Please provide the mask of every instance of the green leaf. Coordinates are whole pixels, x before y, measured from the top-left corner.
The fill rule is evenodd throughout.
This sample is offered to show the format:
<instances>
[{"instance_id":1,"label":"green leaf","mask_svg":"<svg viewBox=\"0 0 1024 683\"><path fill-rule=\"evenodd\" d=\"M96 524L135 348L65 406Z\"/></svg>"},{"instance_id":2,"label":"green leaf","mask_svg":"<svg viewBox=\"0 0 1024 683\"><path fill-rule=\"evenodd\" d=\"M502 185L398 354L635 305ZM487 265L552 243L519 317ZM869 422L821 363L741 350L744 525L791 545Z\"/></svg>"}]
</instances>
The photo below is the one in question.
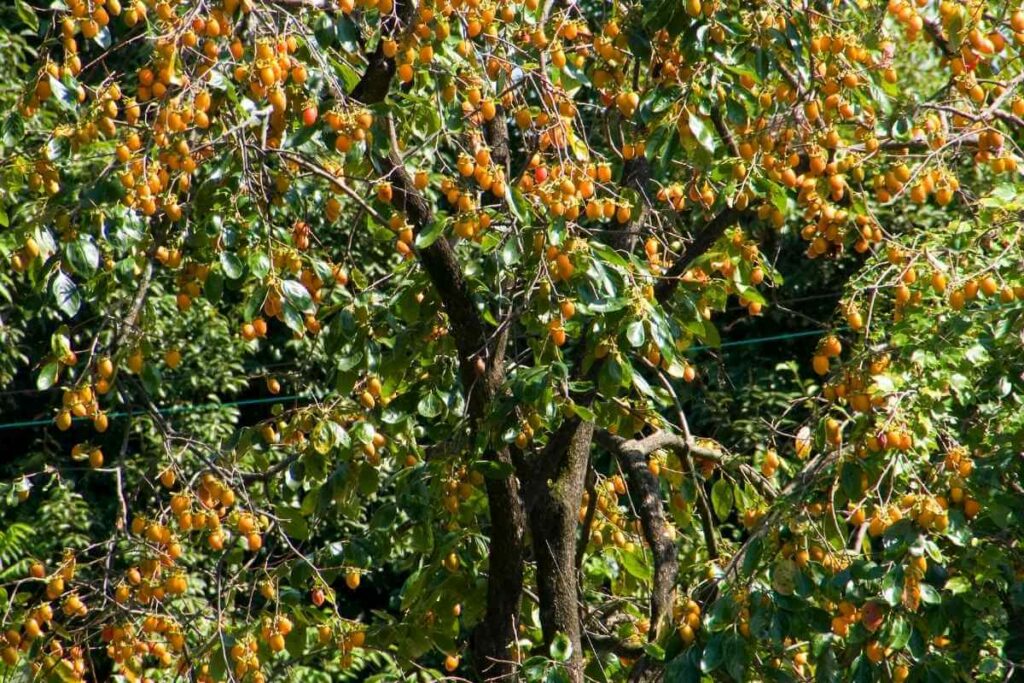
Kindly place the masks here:
<instances>
[{"instance_id":1,"label":"green leaf","mask_svg":"<svg viewBox=\"0 0 1024 683\"><path fill-rule=\"evenodd\" d=\"M702 673L709 673L720 667L724 660L724 656L723 639L721 634L715 634L709 641L704 649L700 664Z\"/></svg>"},{"instance_id":2,"label":"green leaf","mask_svg":"<svg viewBox=\"0 0 1024 683\"><path fill-rule=\"evenodd\" d=\"M282 312L285 324L294 332L301 335L305 332L304 321L300 310L293 306L290 302L286 301L282 308Z\"/></svg>"},{"instance_id":3,"label":"green leaf","mask_svg":"<svg viewBox=\"0 0 1024 683\"><path fill-rule=\"evenodd\" d=\"M931 585L922 581L919 585L920 589L922 603L932 605L936 605L941 603L941 597L937 590Z\"/></svg>"},{"instance_id":4,"label":"green leaf","mask_svg":"<svg viewBox=\"0 0 1024 683\"><path fill-rule=\"evenodd\" d=\"M51 90L53 96L62 109L66 111L73 111L76 104L76 98L74 93L59 80L55 78L52 75L48 77Z\"/></svg>"},{"instance_id":5,"label":"green leaf","mask_svg":"<svg viewBox=\"0 0 1024 683\"><path fill-rule=\"evenodd\" d=\"M569 405L572 412L582 419L589 422L595 421L597 417L595 412L583 406L577 404L574 402Z\"/></svg>"},{"instance_id":6,"label":"green leaf","mask_svg":"<svg viewBox=\"0 0 1024 683\"><path fill-rule=\"evenodd\" d=\"M51 284L51 292L54 297L58 307L67 317L72 317L79 311L81 304L81 296L75 284L66 274L59 272Z\"/></svg>"},{"instance_id":7,"label":"green leaf","mask_svg":"<svg viewBox=\"0 0 1024 683\"><path fill-rule=\"evenodd\" d=\"M579 68L571 61L567 61L565 65L562 68L562 72L578 84L586 86L590 86L591 82L585 71Z\"/></svg>"},{"instance_id":8,"label":"green leaf","mask_svg":"<svg viewBox=\"0 0 1024 683\"><path fill-rule=\"evenodd\" d=\"M97 246L89 235L82 235L67 246L67 256L69 263L76 274L86 277L91 276L99 266L100 256Z\"/></svg>"},{"instance_id":9,"label":"green leaf","mask_svg":"<svg viewBox=\"0 0 1024 683\"><path fill-rule=\"evenodd\" d=\"M747 495L743 489L737 482L732 485L734 504L737 512L741 514L743 513L754 504L750 496Z\"/></svg>"},{"instance_id":10,"label":"green leaf","mask_svg":"<svg viewBox=\"0 0 1024 683\"><path fill-rule=\"evenodd\" d=\"M141 381L146 390L151 394L157 394L159 390L161 381L161 373L156 363L146 363L143 367L141 375Z\"/></svg>"},{"instance_id":11,"label":"green leaf","mask_svg":"<svg viewBox=\"0 0 1024 683\"><path fill-rule=\"evenodd\" d=\"M795 590L797 579L801 573L798 566L793 560L787 559L783 559L776 562L773 568L771 580L773 589L782 596L789 596L793 594Z\"/></svg>"},{"instance_id":12,"label":"green leaf","mask_svg":"<svg viewBox=\"0 0 1024 683\"><path fill-rule=\"evenodd\" d=\"M434 243L443 233L446 221L443 217L437 216L431 225L417 235L415 241L415 245L417 249L425 249Z\"/></svg>"},{"instance_id":13,"label":"green leaf","mask_svg":"<svg viewBox=\"0 0 1024 683\"><path fill-rule=\"evenodd\" d=\"M203 286L203 292L205 297L212 303L217 303L220 299L223 293L224 283L224 279L222 275L214 270L208 273L207 278Z\"/></svg>"},{"instance_id":14,"label":"green leaf","mask_svg":"<svg viewBox=\"0 0 1024 683\"><path fill-rule=\"evenodd\" d=\"M2 129L2 141L5 146L13 146L22 139L25 133L24 120L20 114L13 112L5 120Z\"/></svg>"},{"instance_id":15,"label":"green leaf","mask_svg":"<svg viewBox=\"0 0 1024 683\"><path fill-rule=\"evenodd\" d=\"M555 661L564 662L569 661L572 656L572 644L569 638L566 634L560 632L555 634L549 647L549 654Z\"/></svg>"},{"instance_id":16,"label":"green leaf","mask_svg":"<svg viewBox=\"0 0 1024 683\"><path fill-rule=\"evenodd\" d=\"M761 537L756 537L750 543L743 559L742 568L743 575L748 576L752 576L760 561L763 550L763 541Z\"/></svg>"},{"instance_id":17,"label":"green leaf","mask_svg":"<svg viewBox=\"0 0 1024 683\"><path fill-rule=\"evenodd\" d=\"M375 428L369 422L361 421L352 426L351 434L359 443L366 444L371 444L376 433Z\"/></svg>"},{"instance_id":18,"label":"green leaf","mask_svg":"<svg viewBox=\"0 0 1024 683\"><path fill-rule=\"evenodd\" d=\"M598 378L599 389L604 396L608 397L612 397L616 395L622 383L624 373L622 364L616 358L609 356L602 365Z\"/></svg>"},{"instance_id":19,"label":"green leaf","mask_svg":"<svg viewBox=\"0 0 1024 683\"><path fill-rule=\"evenodd\" d=\"M688 125L689 129L699 143L708 153L713 154L715 151L716 143L715 138L708 125L701 116L692 113L688 118Z\"/></svg>"},{"instance_id":20,"label":"green leaf","mask_svg":"<svg viewBox=\"0 0 1024 683\"><path fill-rule=\"evenodd\" d=\"M717 516L721 521L728 517L732 509L734 502L733 490L731 485L723 479L719 479L712 487L711 493L712 505Z\"/></svg>"},{"instance_id":21,"label":"green leaf","mask_svg":"<svg viewBox=\"0 0 1024 683\"><path fill-rule=\"evenodd\" d=\"M15 0L15 9L20 19L36 34L39 30L39 22L35 12L28 4L25 0Z\"/></svg>"},{"instance_id":22,"label":"green leaf","mask_svg":"<svg viewBox=\"0 0 1024 683\"><path fill-rule=\"evenodd\" d=\"M244 265L240 258L235 254L230 252L220 252L219 260L225 275L229 280L238 280L244 273Z\"/></svg>"},{"instance_id":23,"label":"green leaf","mask_svg":"<svg viewBox=\"0 0 1024 683\"><path fill-rule=\"evenodd\" d=\"M135 281L135 258L129 257L122 259L115 264L114 273L116 280L121 284L128 285Z\"/></svg>"},{"instance_id":24,"label":"green leaf","mask_svg":"<svg viewBox=\"0 0 1024 683\"><path fill-rule=\"evenodd\" d=\"M507 267L511 266L519 262L521 257L521 253L519 247L519 241L515 239L506 239L502 245L499 253L502 263Z\"/></svg>"},{"instance_id":25,"label":"green leaf","mask_svg":"<svg viewBox=\"0 0 1024 683\"><path fill-rule=\"evenodd\" d=\"M306 518L302 516L299 509L278 509L279 516L283 530L292 538L303 541L309 540L309 527Z\"/></svg>"},{"instance_id":26,"label":"green leaf","mask_svg":"<svg viewBox=\"0 0 1024 683\"><path fill-rule=\"evenodd\" d=\"M891 393L897 389L892 377L886 374L872 375L873 387L878 391L886 393Z\"/></svg>"},{"instance_id":27,"label":"green leaf","mask_svg":"<svg viewBox=\"0 0 1024 683\"><path fill-rule=\"evenodd\" d=\"M913 121L908 117L904 116L896 119L891 126L891 135L896 139L902 141L906 141L910 139L910 133L913 126Z\"/></svg>"},{"instance_id":28,"label":"green leaf","mask_svg":"<svg viewBox=\"0 0 1024 683\"><path fill-rule=\"evenodd\" d=\"M890 618L886 626L886 633L884 641L887 646L895 650L899 650L905 647L909 642L912 633L912 629L910 624L907 620L897 615Z\"/></svg>"},{"instance_id":29,"label":"green leaf","mask_svg":"<svg viewBox=\"0 0 1024 683\"><path fill-rule=\"evenodd\" d=\"M644 647L645 653L652 659L656 661L664 661L666 655L664 648L654 643L647 643Z\"/></svg>"},{"instance_id":30,"label":"green leaf","mask_svg":"<svg viewBox=\"0 0 1024 683\"><path fill-rule=\"evenodd\" d=\"M882 583L882 596L890 606L895 606L901 603L903 592L903 587L904 579L902 567L894 564L892 568L885 576Z\"/></svg>"},{"instance_id":31,"label":"green leaf","mask_svg":"<svg viewBox=\"0 0 1024 683\"><path fill-rule=\"evenodd\" d=\"M734 634L729 634L726 638L723 650L726 669L730 676L737 681L743 681L746 668L747 660L746 644L744 639Z\"/></svg>"},{"instance_id":32,"label":"green leaf","mask_svg":"<svg viewBox=\"0 0 1024 683\"><path fill-rule=\"evenodd\" d=\"M36 381L36 386L40 391L44 391L52 387L58 381L61 367L57 361L53 360L48 362L41 368Z\"/></svg>"},{"instance_id":33,"label":"green leaf","mask_svg":"<svg viewBox=\"0 0 1024 683\"><path fill-rule=\"evenodd\" d=\"M989 355L985 347L980 344L973 344L964 355L970 361L972 365L977 366L982 364L988 360Z\"/></svg>"},{"instance_id":34,"label":"green leaf","mask_svg":"<svg viewBox=\"0 0 1024 683\"><path fill-rule=\"evenodd\" d=\"M379 486L380 476L379 472L376 467L366 465L360 468L358 478L358 487L359 493L363 496L368 496L376 492Z\"/></svg>"},{"instance_id":35,"label":"green leaf","mask_svg":"<svg viewBox=\"0 0 1024 683\"><path fill-rule=\"evenodd\" d=\"M429 419L436 418L444 412L445 408L445 402L437 392L432 390L426 393L420 400L417 405L417 410L420 415Z\"/></svg>"},{"instance_id":36,"label":"green leaf","mask_svg":"<svg viewBox=\"0 0 1024 683\"><path fill-rule=\"evenodd\" d=\"M620 553L620 560L623 566L630 575L642 581L650 581L653 577L653 568L641 559L636 552L624 551Z\"/></svg>"},{"instance_id":37,"label":"green leaf","mask_svg":"<svg viewBox=\"0 0 1024 683\"><path fill-rule=\"evenodd\" d=\"M111 45L112 39L111 33L109 27L105 26L91 39L104 50L108 49Z\"/></svg>"},{"instance_id":38,"label":"green leaf","mask_svg":"<svg viewBox=\"0 0 1024 683\"><path fill-rule=\"evenodd\" d=\"M363 353L358 352L351 355L340 355L336 362L337 369L343 372L347 372L358 367L363 360ZM338 329L343 329L340 325Z\"/></svg>"},{"instance_id":39,"label":"green leaf","mask_svg":"<svg viewBox=\"0 0 1024 683\"><path fill-rule=\"evenodd\" d=\"M699 646L691 647L668 663L665 669L665 680L680 683L700 683L701 679L700 663L701 651Z\"/></svg>"},{"instance_id":40,"label":"green leaf","mask_svg":"<svg viewBox=\"0 0 1024 683\"><path fill-rule=\"evenodd\" d=\"M503 479L512 475L514 471L514 467L511 463L492 460L482 460L477 462L474 466L485 478L498 480Z\"/></svg>"},{"instance_id":41,"label":"green leaf","mask_svg":"<svg viewBox=\"0 0 1024 683\"><path fill-rule=\"evenodd\" d=\"M345 16L342 16L335 20L335 24L336 36L339 44L346 52L353 53L359 51L358 31L352 20Z\"/></svg>"},{"instance_id":42,"label":"green leaf","mask_svg":"<svg viewBox=\"0 0 1024 683\"><path fill-rule=\"evenodd\" d=\"M861 481L862 471L859 466L851 462L843 463L840 480L842 491L849 499L855 501L859 499L861 495Z\"/></svg>"},{"instance_id":43,"label":"green leaf","mask_svg":"<svg viewBox=\"0 0 1024 683\"><path fill-rule=\"evenodd\" d=\"M211 652L208 659L209 665L209 675L217 680L224 678L226 673L226 666L227 656L223 646L217 645ZM227 635L224 646L228 647L232 644L233 638Z\"/></svg>"},{"instance_id":44,"label":"green leaf","mask_svg":"<svg viewBox=\"0 0 1024 683\"><path fill-rule=\"evenodd\" d=\"M285 303L289 304L298 311L304 313L310 313L314 311L313 302L309 292L303 284L294 280L284 280L281 285L282 293L282 297Z\"/></svg>"},{"instance_id":45,"label":"green leaf","mask_svg":"<svg viewBox=\"0 0 1024 683\"><path fill-rule=\"evenodd\" d=\"M255 277L259 279L265 278L270 271L271 265L268 255L262 251L252 251L247 258L250 270Z\"/></svg>"},{"instance_id":46,"label":"green leaf","mask_svg":"<svg viewBox=\"0 0 1024 683\"><path fill-rule=\"evenodd\" d=\"M356 267L353 267L350 272L350 280L357 290L361 291L366 289L369 285L369 280L362 270Z\"/></svg>"},{"instance_id":47,"label":"green leaf","mask_svg":"<svg viewBox=\"0 0 1024 683\"><path fill-rule=\"evenodd\" d=\"M646 340L646 335L643 322L639 320L637 320L630 323L626 331L626 337L629 342L634 348L638 348L642 346Z\"/></svg>"},{"instance_id":48,"label":"green leaf","mask_svg":"<svg viewBox=\"0 0 1024 683\"><path fill-rule=\"evenodd\" d=\"M307 634L308 628L303 624L299 622L286 637L286 649L290 656L294 658L299 658L305 653L306 649Z\"/></svg>"},{"instance_id":49,"label":"green leaf","mask_svg":"<svg viewBox=\"0 0 1024 683\"><path fill-rule=\"evenodd\" d=\"M949 579L945 584L944 589L954 595L958 595L967 592L971 590L971 584L970 580L962 576L956 576Z\"/></svg>"},{"instance_id":50,"label":"green leaf","mask_svg":"<svg viewBox=\"0 0 1024 683\"><path fill-rule=\"evenodd\" d=\"M50 346L53 356L58 359L68 356L71 352L70 331L67 325L61 325L55 333L51 335Z\"/></svg>"},{"instance_id":51,"label":"green leaf","mask_svg":"<svg viewBox=\"0 0 1024 683\"><path fill-rule=\"evenodd\" d=\"M316 452L322 455L327 455L338 442L338 437L337 432L342 429L337 423L329 420L318 423L310 435L310 442Z\"/></svg>"},{"instance_id":52,"label":"green leaf","mask_svg":"<svg viewBox=\"0 0 1024 683\"><path fill-rule=\"evenodd\" d=\"M700 336L709 347L717 348L721 345L721 341L719 333L713 322L709 320L703 320L703 330Z\"/></svg>"}]
</instances>

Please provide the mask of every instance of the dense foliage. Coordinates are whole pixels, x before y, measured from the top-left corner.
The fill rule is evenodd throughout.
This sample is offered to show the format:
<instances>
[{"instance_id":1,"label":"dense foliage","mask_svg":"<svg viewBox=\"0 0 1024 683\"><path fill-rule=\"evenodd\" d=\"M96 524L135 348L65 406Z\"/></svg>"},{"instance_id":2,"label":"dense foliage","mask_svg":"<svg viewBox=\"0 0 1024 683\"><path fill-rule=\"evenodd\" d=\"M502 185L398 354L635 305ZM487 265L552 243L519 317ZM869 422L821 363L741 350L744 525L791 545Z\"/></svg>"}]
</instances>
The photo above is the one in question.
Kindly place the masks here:
<instances>
[{"instance_id":1,"label":"dense foliage","mask_svg":"<svg viewBox=\"0 0 1024 683\"><path fill-rule=\"evenodd\" d=\"M0 10L0 293L0 436L11 435L0 468L0 675L6 680L601 680L1007 681L1024 665L1024 307L1024 195L1018 167L1024 135L1024 11L1015 2L656 0L490 2L485 0L71 0L40 9L18 0Z\"/></svg>"}]
</instances>

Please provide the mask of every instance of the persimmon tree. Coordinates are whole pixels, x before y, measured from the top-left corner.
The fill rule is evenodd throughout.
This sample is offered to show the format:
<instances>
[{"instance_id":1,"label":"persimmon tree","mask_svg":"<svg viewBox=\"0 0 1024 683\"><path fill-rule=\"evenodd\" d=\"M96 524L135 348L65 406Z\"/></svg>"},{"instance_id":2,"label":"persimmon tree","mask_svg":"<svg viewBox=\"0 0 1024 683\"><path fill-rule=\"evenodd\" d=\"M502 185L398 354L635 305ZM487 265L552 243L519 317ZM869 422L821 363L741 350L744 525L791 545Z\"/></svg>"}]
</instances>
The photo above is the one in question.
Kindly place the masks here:
<instances>
[{"instance_id":1,"label":"persimmon tree","mask_svg":"<svg viewBox=\"0 0 1024 683\"><path fill-rule=\"evenodd\" d=\"M0 249L7 262L11 364L25 357L54 412L46 430L60 453L16 463L4 499L14 507L48 491L93 487L108 493L85 535L4 569L2 670L9 679L254 681L376 674L376 680L955 680L1007 680L1022 664L1022 370L1024 273L1018 144L1024 139L1024 11L1010 2L855 2L363 0L73 0L39 9L17 0L17 16L36 32L40 58L3 125ZM693 347L721 344L717 316L735 301L757 317L784 276L758 246L779 231L800 236L809 270L842 258L857 264L831 328L802 366L820 378L796 419L783 407L743 451L690 431L686 414L705 390ZM360 610L357 597L379 581L400 585L382 609ZM223 401L256 379L265 389L244 415Z\"/></svg>"}]
</instances>

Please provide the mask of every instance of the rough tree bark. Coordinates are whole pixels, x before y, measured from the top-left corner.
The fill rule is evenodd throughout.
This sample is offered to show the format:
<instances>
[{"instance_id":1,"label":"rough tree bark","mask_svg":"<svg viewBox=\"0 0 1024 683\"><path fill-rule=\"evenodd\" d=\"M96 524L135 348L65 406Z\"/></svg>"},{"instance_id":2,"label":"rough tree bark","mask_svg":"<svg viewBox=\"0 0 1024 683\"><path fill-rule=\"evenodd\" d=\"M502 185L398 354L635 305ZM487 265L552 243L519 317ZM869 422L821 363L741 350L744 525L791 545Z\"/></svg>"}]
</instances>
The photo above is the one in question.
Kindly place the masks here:
<instances>
[{"instance_id":1,"label":"rough tree bark","mask_svg":"<svg viewBox=\"0 0 1024 683\"><path fill-rule=\"evenodd\" d=\"M514 675L516 665L508 647L516 639L523 578L523 541L525 517L516 476L486 479L491 527L487 608L484 619L474 635L474 652L479 673L488 680L507 679ZM489 335L450 243L444 238L419 251L419 258L445 308L458 350L461 377L471 419L477 422L485 418L505 379L504 355L507 334ZM404 212L411 223L420 230L432 224L433 218L429 205L415 188L396 151L392 150L390 156L380 160L393 186L395 206ZM508 446L498 446L485 453L486 457L508 465L513 465Z\"/></svg>"},{"instance_id":2,"label":"rough tree bark","mask_svg":"<svg viewBox=\"0 0 1024 683\"><path fill-rule=\"evenodd\" d=\"M526 485L527 511L537 569L537 585L540 602L540 613L545 644L549 645L558 633L566 634L571 644L572 654L568 668L571 682L583 681L583 673L578 574L576 570L577 542L585 544L587 539L577 540L578 516L582 498L594 430L594 424L574 416L566 418L553 434L535 462L535 467ZM641 227L646 224L651 210L646 191L650 176L650 168L645 158L639 157L626 162L623 169L623 184L637 191L643 199L638 216L609 238L609 245L616 249L630 250ZM573 371L575 377L586 379L594 377L596 366L585 375L581 365L577 364ZM595 397L591 392L576 399L580 405L589 405Z\"/></svg>"},{"instance_id":3,"label":"rough tree bark","mask_svg":"<svg viewBox=\"0 0 1024 683\"><path fill-rule=\"evenodd\" d=\"M617 436L601 434L600 441L614 453L627 476L630 497L637 509L645 540L652 551L654 566L654 573L649 613L651 626L648 639L655 641L662 635L670 624L675 592L675 582L678 570L677 546L672 538L665 518L659 481L649 470L647 458L652 452L663 446L657 434L642 440L629 441ZM673 439L671 445L678 447L680 443Z\"/></svg>"},{"instance_id":4,"label":"rough tree bark","mask_svg":"<svg viewBox=\"0 0 1024 683\"><path fill-rule=\"evenodd\" d=\"M566 419L554 433L530 472L519 466L516 476L486 480L491 522L488 593L486 616L474 635L474 656L482 679L512 679L516 669L509 647L516 638L522 588L524 555L523 538L527 518L532 532L543 633L547 645L560 633L567 635L573 648L568 668L572 682L583 680L578 576L576 570L577 524L594 426L575 417ZM447 312L459 355L461 381L474 424L484 419L505 380L504 353L507 334L489 335L449 240L441 238L417 254ZM417 230L424 230L434 222L430 206L415 188L396 148L375 160L393 186L395 203ZM643 157L626 162L622 182L643 196L640 215L608 240L615 249L630 250L651 211L647 193L651 169ZM655 291L660 302L669 299L685 266L713 244L735 217L725 211L704 227ZM350 96L367 104L381 101L390 89L395 71L394 61L384 57L379 48L369 56L366 72ZM657 511L646 496L640 509L646 537L662 560L661 584L674 584L674 544L670 550L659 541ZM486 131L502 165L508 166L507 133L491 123ZM662 590L652 602L653 623L661 624L666 609L671 612L671 597ZM630 480L639 495L649 484L629 459L625 461ZM512 466L513 457L507 446L497 445L484 456ZM402 2L388 32L398 33L413 3ZM526 488L526 509L520 496L520 482ZM579 378L583 371L577 366L573 374ZM581 398L585 404L593 400L593 395Z\"/></svg>"},{"instance_id":5,"label":"rough tree bark","mask_svg":"<svg viewBox=\"0 0 1024 683\"><path fill-rule=\"evenodd\" d=\"M534 556L537 566L537 581L542 628L545 642L550 643L560 632L568 637L573 651L567 666L571 681L583 681L583 664L575 562L578 513L584 487L593 429L593 424L577 420L571 429L557 431L541 454L540 464L527 488L527 506Z\"/></svg>"}]
</instances>

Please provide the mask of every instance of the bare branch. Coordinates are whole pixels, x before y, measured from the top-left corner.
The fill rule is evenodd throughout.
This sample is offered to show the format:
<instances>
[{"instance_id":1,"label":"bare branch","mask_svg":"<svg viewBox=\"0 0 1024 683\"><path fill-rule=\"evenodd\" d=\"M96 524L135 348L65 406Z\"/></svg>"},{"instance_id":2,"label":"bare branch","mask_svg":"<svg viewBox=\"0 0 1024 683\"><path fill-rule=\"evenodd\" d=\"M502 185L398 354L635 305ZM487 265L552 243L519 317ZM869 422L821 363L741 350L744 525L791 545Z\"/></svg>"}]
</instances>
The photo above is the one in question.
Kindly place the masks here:
<instances>
[{"instance_id":1,"label":"bare branch","mask_svg":"<svg viewBox=\"0 0 1024 683\"><path fill-rule=\"evenodd\" d=\"M931 41L938 47L945 57L949 58L955 56L957 52L946 37L942 32L942 28L938 21L928 18L924 18L923 23L925 31Z\"/></svg>"},{"instance_id":2,"label":"bare branch","mask_svg":"<svg viewBox=\"0 0 1024 683\"><path fill-rule=\"evenodd\" d=\"M660 431L638 440L628 440L602 431L597 433L598 442L614 453L632 453L645 457L658 448L668 448L676 451L695 478L697 497L696 505L701 519L703 536L711 559L718 559L717 543L714 533L714 523L702 484L697 478L696 470L692 461L692 455L716 462L722 463L722 456L714 450L697 445L694 441L665 431Z\"/></svg>"},{"instance_id":3,"label":"bare branch","mask_svg":"<svg viewBox=\"0 0 1024 683\"><path fill-rule=\"evenodd\" d=\"M781 499L786 499L799 503L810 488L816 484L821 474L838 461L841 451L837 449L830 452L824 453L809 461L781 492L779 504L767 515L762 519L719 576L706 582L699 590L698 601L704 605L708 605L716 599L718 584L730 577L739 579L739 568L742 567L755 541L764 536L772 529L777 527L788 508Z\"/></svg>"},{"instance_id":4,"label":"bare branch","mask_svg":"<svg viewBox=\"0 0 1024 683\"><path fill-rule=\"evenodd\" d=\"M725 232L728 228L747 213L733 207L726 207L713 217L694 237L692 241L666 272L664 278L655 286L655 297L659 302L664 303L672 296L678 286L681 277L694 261L709 250Z\"/></svg>"},{"instance_id":5,"label":"bare branch","mask_svg":"<svg viewBox=\"0 0 1024 683\"><path fill-rule=\"evenodd\" d=\"M582 525L581 533L576 552L575 564L578 572L581 568L585 556L585 552L597 506L596 477L594 470L590 466L585 483L585 489L588 496L588 502L587 507Z\"/></svg>"}]
</instances>

